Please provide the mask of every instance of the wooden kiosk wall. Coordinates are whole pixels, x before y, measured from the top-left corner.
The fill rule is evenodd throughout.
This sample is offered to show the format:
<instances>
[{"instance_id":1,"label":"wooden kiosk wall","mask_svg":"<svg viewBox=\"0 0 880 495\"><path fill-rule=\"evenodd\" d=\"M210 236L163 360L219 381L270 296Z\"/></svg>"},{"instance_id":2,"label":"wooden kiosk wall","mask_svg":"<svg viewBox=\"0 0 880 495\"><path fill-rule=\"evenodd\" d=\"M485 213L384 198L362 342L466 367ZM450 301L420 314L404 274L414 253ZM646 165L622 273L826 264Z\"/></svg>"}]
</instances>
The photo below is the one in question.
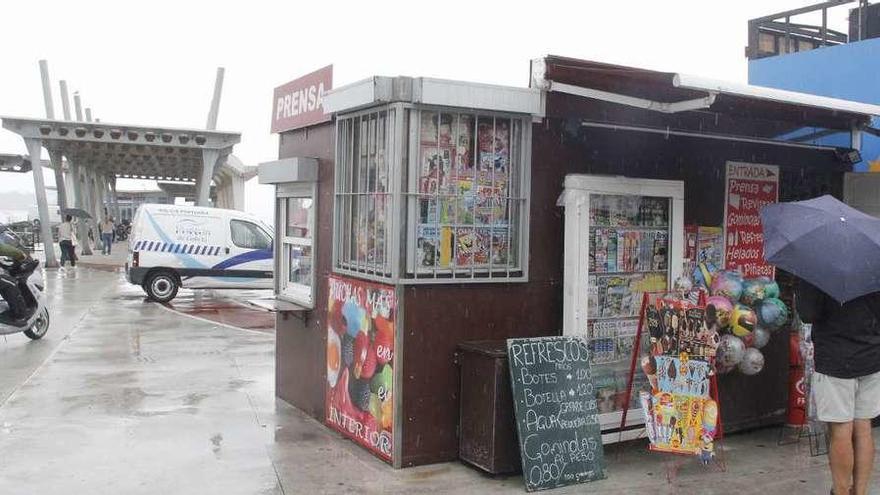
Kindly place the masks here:
<instances>
[{"instance_id":1,"label":"wooden kiosk wall","mask_svg":"<svg viewBox=\"0 0 880 495\"><path fill-rule=\"evenodd\" d=\"M563 210L556 205L566 173L605 174L685 181L685 221L690 224L721 225L723 215L725 162L734 161L774 164L781 167L781 200L786 201L824 193L841 194L843 168L831 152L768 145L583 128L579 120L620 111L619 107L559 94L548 94L546 121L533 125L530 225L529 281L525 283L405 286L402 299L403 322L402 357L404 379L402 385L401 457L403 467L456 459L458 450L459 374L454 358L457 344L467 341L560 334L562 328ZM315 309L304 319L280 315L277 320L276 395L323 422L326 363L326 337L327 277L331 272L330 249L318 248ZM754 378L737 374L721 377L722 414L727 432L781 422L787 397L788 338L778 333L765 350L766 369ZM319 158L318 243L327 247L332 241L333 155L334 125L328 124L281 134L279 157L308 156ZM624 113L636 123L642 118L656 120L656 114Z\"/></svg>"},{"instance_id":2,"label":"wooden kiosk wall","mask_svg":"<svg viewBox=\"0 0 880 495\"><path fill-rule=\"evenodd\" d=\"M326 345L327 285L331 267L332 212L333 208L335 122L323 124L282 133L279 137L279 158L283 159L297 156L317 158L319 179L317 196L316 241L319 247L316 251L315 280L315 309L302 315L291 313L276 313L276 395L322 422L325 416L326 362Z\"/></svg>"}]
</instances>

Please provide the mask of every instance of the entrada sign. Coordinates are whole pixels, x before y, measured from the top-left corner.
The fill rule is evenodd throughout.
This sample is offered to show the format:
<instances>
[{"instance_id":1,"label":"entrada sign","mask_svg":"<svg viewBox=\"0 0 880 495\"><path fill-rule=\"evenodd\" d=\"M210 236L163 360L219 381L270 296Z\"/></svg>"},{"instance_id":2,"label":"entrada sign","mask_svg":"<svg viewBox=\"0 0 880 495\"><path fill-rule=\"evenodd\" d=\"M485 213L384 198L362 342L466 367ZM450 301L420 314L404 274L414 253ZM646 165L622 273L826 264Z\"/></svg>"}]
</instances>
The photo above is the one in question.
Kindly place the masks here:
<instances>
[{"instance_id":1,"label":"entrada sign","mask_svg":"<svg viewBox=\"0 0 880 495\"><path fill-rule=\"evenodd\" d=\"M271 132L277 133L329 121L332 116L324 114L323 101L324 94L332 88L332 65L323 68L275 88L274 92L272 121Z\"/></svg>"}]
</instances>

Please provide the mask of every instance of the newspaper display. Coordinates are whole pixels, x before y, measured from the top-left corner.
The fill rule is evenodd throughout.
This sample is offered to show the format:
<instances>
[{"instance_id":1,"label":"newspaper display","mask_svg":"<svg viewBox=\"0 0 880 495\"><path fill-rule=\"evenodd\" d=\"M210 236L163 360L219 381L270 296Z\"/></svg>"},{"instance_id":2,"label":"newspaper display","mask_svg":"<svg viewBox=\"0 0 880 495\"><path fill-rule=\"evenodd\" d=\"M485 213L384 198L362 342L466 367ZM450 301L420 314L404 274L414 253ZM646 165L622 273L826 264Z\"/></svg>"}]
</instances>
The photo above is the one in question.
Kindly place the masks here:
<instances>
[{"instance_id":1,"label":"newspaper display","mask_svg":"<svg viewBox=\"0 0 880 495\"><path fill-rule=\"evenodd\" d=\"M471 115L429 112L421 112L419 139L420 174L418 178L419 206L419 223L416 228L417 257L416 262L418 271L425 272L460 269L504 269L511 266L510 240L513 234L510 229L509 185L511 126L510 119L475 117Z\"/></svg>"}]
</instances>

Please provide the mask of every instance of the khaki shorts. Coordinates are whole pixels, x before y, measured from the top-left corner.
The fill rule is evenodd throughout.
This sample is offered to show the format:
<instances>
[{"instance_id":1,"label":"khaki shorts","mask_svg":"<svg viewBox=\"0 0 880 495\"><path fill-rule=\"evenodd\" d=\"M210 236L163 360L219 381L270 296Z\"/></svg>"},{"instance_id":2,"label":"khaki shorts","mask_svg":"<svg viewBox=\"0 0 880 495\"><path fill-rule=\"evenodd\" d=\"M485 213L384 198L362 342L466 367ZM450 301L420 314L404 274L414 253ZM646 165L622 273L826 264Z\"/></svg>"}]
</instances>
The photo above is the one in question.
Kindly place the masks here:
<instances>
[{"instance_id":1,"label":"khaki shorts","mask_svg":"<svg viewBox=\"0 0 880 495\"><path fill-rule=\"evenodd\" d=\"M812 385L816 406L817 418L824 422L843 423L852 421L856 419L871 419L880 415L880 372L858 378L846 379L833 377L815 372L812 379Z\"/></svg>"}]
</instances>

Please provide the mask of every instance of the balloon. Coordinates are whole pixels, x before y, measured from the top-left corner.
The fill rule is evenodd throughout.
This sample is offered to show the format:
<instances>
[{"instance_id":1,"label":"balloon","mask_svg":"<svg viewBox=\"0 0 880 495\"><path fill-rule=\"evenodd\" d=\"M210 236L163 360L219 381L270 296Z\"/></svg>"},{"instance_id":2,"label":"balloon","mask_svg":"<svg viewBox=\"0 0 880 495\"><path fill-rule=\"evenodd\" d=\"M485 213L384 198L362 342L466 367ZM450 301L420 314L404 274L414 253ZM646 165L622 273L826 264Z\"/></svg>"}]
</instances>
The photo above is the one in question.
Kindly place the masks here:
<instances>
[{"instance_id":1,"label":"balloon","mask_svg":"<svg viewBox=\"0 0 880 495\"><path fill-rule=\"evenodd\" d=\"M720 369L731 368L737 365L743 358L745 350L745 346L741 339L733 335L727 334L721 337L716 353L716 362Z\"/></svg>"},{"instance_id":2,"label":"balloon","mask_svg":"<svg viewBox=\"0 0 880 495\"><path fill-rule=\"evenodd\" d=\"M764 357L760 350L753 348L748 348L738 366L740 372L746 375L754 375L758 373L763 369L764 363Z\"/></svg>"},{"instance_id":3,"label":"balloon","mask_svg":"<svg viewBox=\"0 0 880 495\"><path fill-rule=\"evenodd\" d=\"M751 333L755 329L757 322L757 317L754 311L749 307L738 303L734 308L731 314L731 329L734 335L741 337L745 337Z\"/></svg>"},{"instance_id":4,"label":"balloon","mask_svg":"<svg viewBox=\"0 0 880 495\"><path fill-rule=\"evenodd\" d=\"M788 307L780 300L776 298L769 298L762 301L757 308L757 314L759 323L768 329L775 330L783 326L788 321L790 316Z\"/></svg>"},{"instance_id":5,"label":"balloon","mask_svg":"<svg viewBox=\"0 0 880 495\"><path fill-rule=\"evenodd\" d=\"M717 322L719 328L727 328L730 324L731 314L734 308L732 303L725 296L710 296L706 301L706 317L707 323L710 327Z\"/></svg>"},{"instance_id":6,"label":"balloon","mask_svg":"<svg viewBox=\"0 0 880 495\"><path fill-rule=\"evenodd\" d=\"M727 297L733 302L738 301L743 291L743 281L742 277L738 272L724 271L714 275L711 282L710 291L712 295L723 296Z\"/></svg>"},{"instance_id":7,"label":"balloon","mask_svg":"<svg viewBox=\"0 0 880 495\"><path fill-rule=\"evenodd\" d=\"M695 268L692 275L693 277L694 284L708 289L712 282L713 274L717 272L717 268L710 262L704 262L698 264Z\"/></svg>"},{"instance_id":8,"label":"balloon","mask_svg":"<svg viewBox=\"0 0 880 495\"><path fill-rule=\"evenodd\" d=\"M768 330L760 326L758 326L751 334L752 338L751 347L758 349L764 348L769 341L771 337L771 332Z\"/></svg>"},{"instance_id":9,"label":"balloon","mask_svg":"<svg viewBox=\"0 0 880 495\"><path fill-rule=\"evenodd\" d=\"M773 298L779 298L780 293L780 289L776 281L770 280L768 278L768 282L765 285L764 292L765 292L764 296L766 299Z\"/></svg>"},{"instance_id":10,"label":"balloon","mask_svg":"<svg viewBox=\"0 0 880 495\"><path fill-rule=\"evenodd\" d=\"M740 299L742 303L750 306L754 305L765 298L765 289L770 280L765 277L745 280L743 284L743 290Z\"/></svg>"}]
</instances>

